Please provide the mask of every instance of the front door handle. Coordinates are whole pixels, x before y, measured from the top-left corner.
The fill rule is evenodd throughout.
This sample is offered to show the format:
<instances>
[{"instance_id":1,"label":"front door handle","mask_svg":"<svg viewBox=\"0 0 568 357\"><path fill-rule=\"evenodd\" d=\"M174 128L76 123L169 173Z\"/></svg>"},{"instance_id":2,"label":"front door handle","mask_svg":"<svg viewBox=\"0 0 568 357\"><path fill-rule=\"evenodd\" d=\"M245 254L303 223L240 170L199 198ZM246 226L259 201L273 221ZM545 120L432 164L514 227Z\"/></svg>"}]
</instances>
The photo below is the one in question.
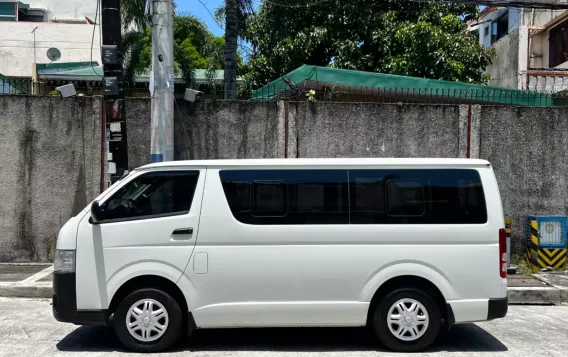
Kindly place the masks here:
<instances>
[{"instance_id":1,"label":"front door handle","mask_svg":"<svg viewBox=\"0 0 568 357\"><path fill-rule=\"evenodd\" d=\"M189 235L193 234L193 228L182 228L174 230L172 234L175 235Z\"/></svg>"}]
</instances>

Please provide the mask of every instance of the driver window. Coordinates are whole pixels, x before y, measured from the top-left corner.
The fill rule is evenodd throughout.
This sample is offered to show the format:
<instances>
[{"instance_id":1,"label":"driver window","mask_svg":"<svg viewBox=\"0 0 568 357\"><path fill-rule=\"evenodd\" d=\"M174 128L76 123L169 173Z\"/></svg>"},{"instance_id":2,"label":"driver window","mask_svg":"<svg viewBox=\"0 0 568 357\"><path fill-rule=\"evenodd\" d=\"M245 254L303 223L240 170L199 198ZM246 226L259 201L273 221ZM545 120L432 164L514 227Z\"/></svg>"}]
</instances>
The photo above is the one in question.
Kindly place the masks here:
<instances>
[{"instance_id":1,"label":"driver window","mask_svg":"<svg viewBox=\"0 0 568 357\"><path fill-rule=\"evenodd\" d=\"M181 215L189 213L199 174L199 171L168 171L164 172L152 172L140 176L123 187L101 206L101 217L103 222L108 221L153 218L164 216Z\"/></svg>"}]
</instances>

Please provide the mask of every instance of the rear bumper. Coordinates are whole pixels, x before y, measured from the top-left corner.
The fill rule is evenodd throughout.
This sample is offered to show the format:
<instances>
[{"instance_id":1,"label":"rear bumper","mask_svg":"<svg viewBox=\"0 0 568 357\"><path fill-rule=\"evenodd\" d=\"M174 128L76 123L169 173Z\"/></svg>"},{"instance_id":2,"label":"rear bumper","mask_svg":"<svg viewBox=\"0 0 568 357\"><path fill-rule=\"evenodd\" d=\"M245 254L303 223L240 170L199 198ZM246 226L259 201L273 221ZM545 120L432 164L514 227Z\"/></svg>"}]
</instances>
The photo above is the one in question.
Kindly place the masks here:
<instances>
[{"instance_id":1,"label":"rear bumper","mask_svg":"<svg viewBox=\"0 0 568 357\"><path fill-rule=\"evenodd\" d=\"M508 311L508 299L506 296L505 298L489 299L488 305L488 309L487 320L491 320L505 317Z\"/></svg>"},{"instance_id":2,"label":"rear bumper","mask_svg":"<svg viewBox=\"0 0 568 357\"><path fill-rule=\"evenodd\" d=\"M55 272L53 278L53 301L52 308L54 317L57 321L73 323L79 325L106 325L108 322L108 310L77 310L76 297L76 273L59 273Z\"/></svg>"}]
</instances>

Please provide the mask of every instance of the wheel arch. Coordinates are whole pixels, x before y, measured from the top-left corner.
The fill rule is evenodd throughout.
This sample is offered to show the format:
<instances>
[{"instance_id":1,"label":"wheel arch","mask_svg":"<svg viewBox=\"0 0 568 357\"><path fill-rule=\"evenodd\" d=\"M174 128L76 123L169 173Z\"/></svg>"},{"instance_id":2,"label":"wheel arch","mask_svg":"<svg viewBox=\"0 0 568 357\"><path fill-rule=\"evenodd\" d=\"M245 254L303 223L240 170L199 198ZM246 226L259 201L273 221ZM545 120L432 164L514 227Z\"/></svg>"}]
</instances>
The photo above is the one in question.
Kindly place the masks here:
<instances>
[{"instance_id":1,"label":"wheel arch","mask_svg":"<svg viewBox=\"0 0 568 357\"><path fill-rule=\"evenodd\" d=\"M140 275L135 277L134 277L122 284L113 295L110 301L109 308L109 314L113 314L118 306L128 295L134 291L145 288L156 288L169 294L179 305L181 310L185 313L189 311L185 295L183 293L176 283L164 277L156 275Z\"/></svg>"},{"instance_id":2,"label":"wheel arch","mask_svg":"<svg viewBox=\"0 0 568 357\"><path fill-rule=\"evenodd\" d=\"M428 294L436 303L440 311L442 318L447 319L447 314L446 299L438 287L430 281L422 277L414 275L400 275L392 278L382 284L375 292L370 302L367 317L367 325L371 324L374 312L383 297L395 290L402 288L414 288L422 291Z\"/></svg>"}]
</instances>

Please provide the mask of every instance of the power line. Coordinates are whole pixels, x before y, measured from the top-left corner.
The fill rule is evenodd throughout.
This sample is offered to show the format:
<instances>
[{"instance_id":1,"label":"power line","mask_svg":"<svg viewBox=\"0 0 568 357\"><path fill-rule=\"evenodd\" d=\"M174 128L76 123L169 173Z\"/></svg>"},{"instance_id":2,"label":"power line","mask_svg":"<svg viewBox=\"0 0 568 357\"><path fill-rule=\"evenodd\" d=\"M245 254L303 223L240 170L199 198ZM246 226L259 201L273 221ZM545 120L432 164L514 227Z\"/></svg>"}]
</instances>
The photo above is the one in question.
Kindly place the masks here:
<instances>
[{"instance_id":1,"label":"power line","mask_svg":"<svg viewBox=\"0 0 568 357\"><path fill-rule=\"evenodd\" d=\"M99 73L95 70L93 63L93 53L94 39L97 22L100 7L101 1L102 0L97 0L97 4L96 9L95 18L93 26L93 30L92 35L90 53L90 64L93 71L96 75L100 76L104 75ZM99 37L101 36L100 31L101 33L101 28L100 30L101 25L99 23ZM100 44L102 43L101 41Z\"/></svg>"},{"instance_id":2,"label":"power line","mask_svg":"<svg viewBox=\"0 0 568 357\"><path fill-rule=\"evenodd\" d=\"M206 10L217 25L222 29L224 29L224 27L219 23L215 17L202 0L199 0L199 1L203 6Z\"/></svg>"}]
</instances>

